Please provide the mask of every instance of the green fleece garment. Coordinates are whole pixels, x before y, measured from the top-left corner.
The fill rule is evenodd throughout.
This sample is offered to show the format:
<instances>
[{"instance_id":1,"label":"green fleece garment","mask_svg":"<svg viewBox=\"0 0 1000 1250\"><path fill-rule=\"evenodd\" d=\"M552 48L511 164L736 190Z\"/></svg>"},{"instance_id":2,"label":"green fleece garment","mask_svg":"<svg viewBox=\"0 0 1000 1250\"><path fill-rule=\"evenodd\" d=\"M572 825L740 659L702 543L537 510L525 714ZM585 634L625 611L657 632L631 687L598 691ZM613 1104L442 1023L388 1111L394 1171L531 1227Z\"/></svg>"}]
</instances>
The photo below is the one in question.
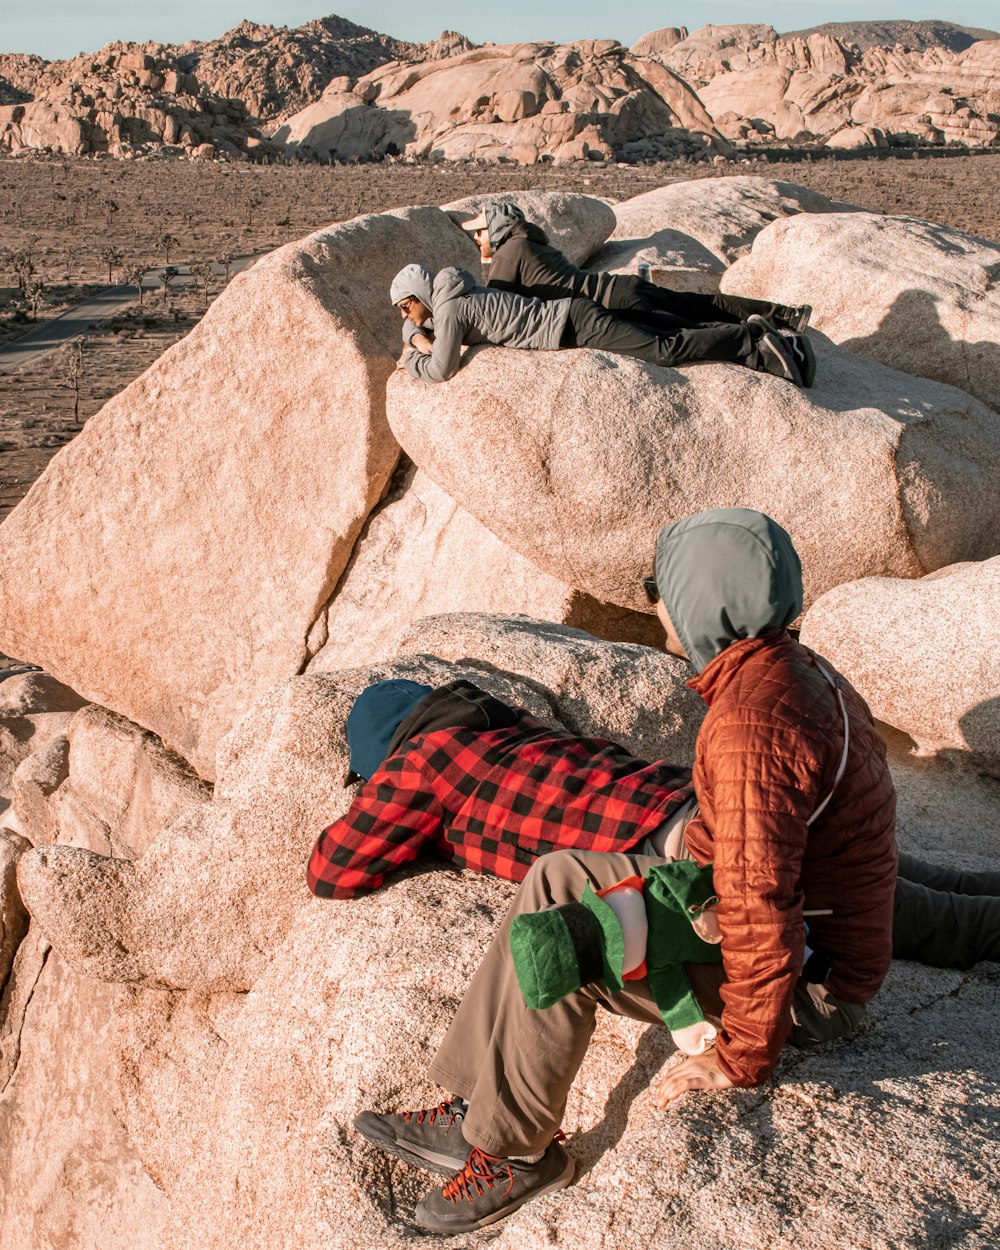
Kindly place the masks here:
<instances>
[{"instance_id":1,"label":"green fleece garment","mask_svg":"<svg viewBox=\"0 0 1000 1250\"><path fill-rule=\"evenodd\" d=\"M664 1023L673 1032L704 1021L704 1015L693 993L683 965L688 962L711 964L721 962L721 947L701 940L691 921L714 898L711 866L701 869L692 861L673 861L652 866L644 876L643 898L648 926L646 958L648 985ZM542 1009L581 988L580 966L571 936L557 908L515 916L510 929L510 948L522 996L530 1009ZM624 943L619 923L611 907L586 884L580 901L595 917L605 984L613 991L622 990Z\"/></svg>"}]
</instances>

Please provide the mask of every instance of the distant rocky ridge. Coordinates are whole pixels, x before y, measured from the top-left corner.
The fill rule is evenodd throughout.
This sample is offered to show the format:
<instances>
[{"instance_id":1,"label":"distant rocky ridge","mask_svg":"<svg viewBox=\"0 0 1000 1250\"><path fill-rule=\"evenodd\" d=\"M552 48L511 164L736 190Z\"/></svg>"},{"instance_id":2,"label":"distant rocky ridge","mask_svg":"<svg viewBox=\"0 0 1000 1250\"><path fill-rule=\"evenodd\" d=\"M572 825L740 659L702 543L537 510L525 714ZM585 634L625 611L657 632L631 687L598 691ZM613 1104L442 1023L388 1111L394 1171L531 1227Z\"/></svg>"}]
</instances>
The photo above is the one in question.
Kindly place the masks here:
<instances>
[{"instance_id":1,"label":"distant rocky ridge","mask_svg":"<svg viewBox=\"0 0 1000 1250\"><path fill-rule=\"evenodd\" d=\"M724 136L753 142L824 143L833 147L888 146L889 142L938 145L952 141L970 146L991 146L1000 140L1000 37L975 42L959 53L939 44L918 52L872 43L864 50L818 31L780 37L771 26L745 24L704 28L654 54L657 59L692 86Z\"/></svg>"},{"instance_id":2,"label":"distant rocky ridge","mask_svg":"<svg viewBox=\"0 0 1000 1250\"><path fill-rule=\"evenodd\" d=\"M244 21L215 40L182 44L172 50L185 70L195 73L213 94L241 99L252 115L263 120L281 119L296 112L318 98L331 80L342 75L360 76L389 61L426 59L428 45L407 43L356 25L333 15L290 29Z\"/></svg>"},{"instance_id":3,"label":"distant rocky ridge","mask_svg":"<svg viewBox=\"0 0 1000 1250\"><path fill-rule=\"evenodd\" d=\"M1000 33L982 28L971 28L940 20L909 21L905 20L887 20L885 21L829 22L810 28L782 33L782 39L806 38L814 34L830 36L845 46L854 46L863 52L873 47L892 48L899 46L908 51L923 51L939 45L953 52L963 52L976 41L1000 39Z\"/></svg>"},{"instance_id":4,"label":"distant rocky ridge","mask_svg":"<svg viewBox=\"0 0 1000 1250\"><path fill-rule=\"evenodd\" d=\"M730 145L788 144L842 148L959 144L980 148L1000 142L1000 35L940 21L837 23L783 35L764 24L666 28L646 34L629 49L612 39L474 46L464 35L449 31L425 45L401 41L331 15L291 29L243 22L215 40L174 45L113 43L96 53L51 63L27 54L0 54L0 153L43 150L73 154L145 155L163 152L225 158L363 160L399 154L408 158L509 160L580 159L646 160L725 153Z\"/></svg>"}]
</instances>

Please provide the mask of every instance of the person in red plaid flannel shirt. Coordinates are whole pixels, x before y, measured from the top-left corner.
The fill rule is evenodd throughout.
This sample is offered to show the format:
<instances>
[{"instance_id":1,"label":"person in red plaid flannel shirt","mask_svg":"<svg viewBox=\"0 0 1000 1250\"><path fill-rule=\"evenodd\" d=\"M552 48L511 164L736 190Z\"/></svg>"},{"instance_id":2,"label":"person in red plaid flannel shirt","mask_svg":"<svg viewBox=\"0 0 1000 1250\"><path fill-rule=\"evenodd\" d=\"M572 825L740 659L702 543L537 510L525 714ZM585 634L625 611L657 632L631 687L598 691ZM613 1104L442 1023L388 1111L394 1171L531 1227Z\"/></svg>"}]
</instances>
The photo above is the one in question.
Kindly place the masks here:
<instances>
[{"instance_id":1,"label":"person in red plaid flannel shirt","mask_svg":"<svg viewBox=\"0 0 1000 1250\"><path fill-rule=\"evenodd\" d=\"M606 853L631 850L692 802L691 771L662 762L647 763L605 739L582 737L543 724L525 711L511 708L464 680L437 688L399 680L377 683L361 693L346 724L351 754L350 780L364 780L346 815L322 832L312 852L307 873L309 888L317 897L345 899L380 888L387 876L428 851L460 866L520 883L537 857L565 847Z\"/></svg>"}]
</instances>

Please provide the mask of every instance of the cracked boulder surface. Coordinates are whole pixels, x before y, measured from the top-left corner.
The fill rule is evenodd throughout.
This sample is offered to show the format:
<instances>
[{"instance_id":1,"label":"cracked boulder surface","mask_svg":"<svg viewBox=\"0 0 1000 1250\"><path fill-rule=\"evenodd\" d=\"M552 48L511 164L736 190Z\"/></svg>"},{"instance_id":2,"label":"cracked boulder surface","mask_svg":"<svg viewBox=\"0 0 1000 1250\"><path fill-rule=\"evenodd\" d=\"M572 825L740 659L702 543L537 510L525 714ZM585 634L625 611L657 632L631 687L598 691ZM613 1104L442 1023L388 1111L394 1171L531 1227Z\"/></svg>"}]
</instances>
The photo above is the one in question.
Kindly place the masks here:
<instances>
[{"instance_id":1,"label":"cracked boulder surface","mask_svg":"<svg viewBox=\"0 0 1000 1250\"><path fill-rule=\"evenodd\" d=\"M0 995L2 995L10 974L18 948L28 929L28 915L19 892L16 879L16 868L18 860L32 845L27 839L5 828L0 827Z\"/></svg>"},{"instance_id":2,"label":"cracked boulder surface","mask_svg":"<svg viewBox=\"0 0 1000 1250\"><path fill-rule=\"evenodd\" d=\"M31 934L22 945L10 991L0 1006L0 1187L0 1250L64 1246L69 1250L156 1250L170 1202L148 1173L116 1112L116 1089L121 1065L115 1045L118 988L75 975L41 937Z\"/></svg>"},{"instance_id":3,"label":"cracked boulder surface","mask_svg":"<svg viewBox=\"0 0 1000 1250\"><path fill-rule=\"evenodd\" d=\"M857 212L833 217L812 214L776 221L757 236L749 255L739 260L724 276L721 289L730 294L773 299L792 304L809 303L813 306L812 325L849 351L904 371L962 388L996 411L1000 409L1000 246L946 226L917 219Z\"/></svg>"},{"instance_id":4,"label":"cracked boulder surface","mask_svg":"<svg viewBox=\"0 0 1000 1250\"><path fill-rule=\"evenodd\" d=\"M437 208L413 208L343 222L269 254L233 281L194 330L92 418L78 437L60 451L5 523L0 555L0 650L40 665L74 690L150 730L212 781L218 742L263 689L300 671L311 656L310 631L346 564L361 524L381 494L399 454L384 415L385 384L400 350L399 315L387 300L390 280L404 259L418 256L433 267L476 260L474 244Z\"/></svg>"},{"instance_id":5,"label":"cracked boulder surface","mask_svg":"<svg viewBox=\"0 0 1000 1250\"><path fill-rule=\"evenodd\" d=\"M522 352L493 347L472 348L455 378L443 385L424 384L398 372L388 383L388 416L394 433L406 452L432 480L506 544L549 574L582 589L596 599L636 610L647 606L641 587L660 526L707 507L748 506L764 510L788 529L802 558L807 603L830 587L868 575L914 577L959 560L984 559L1000 550L1000 424L995 413L962 391L898 372L845 351L813 332L818 367L815 387L805 392L780 379L728 363L701 363L670 370L597 350Z\"/></svg>"}]
</instances>

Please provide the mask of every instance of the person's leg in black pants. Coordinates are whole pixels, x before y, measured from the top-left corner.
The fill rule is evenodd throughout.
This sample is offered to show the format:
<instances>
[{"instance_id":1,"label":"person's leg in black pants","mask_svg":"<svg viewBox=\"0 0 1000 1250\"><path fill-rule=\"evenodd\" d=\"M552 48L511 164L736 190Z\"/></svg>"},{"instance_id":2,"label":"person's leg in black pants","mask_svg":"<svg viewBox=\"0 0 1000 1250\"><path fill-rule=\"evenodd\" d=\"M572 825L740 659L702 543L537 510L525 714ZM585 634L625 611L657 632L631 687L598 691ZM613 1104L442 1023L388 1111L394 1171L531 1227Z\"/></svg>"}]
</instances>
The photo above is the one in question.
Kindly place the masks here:
<instances>
[{"instance_id":1,"label":"person's leg in black pants","mask_svg":"<svg viewBox=\"0 0 1000 1250\"><path fill-rule=\"evenodd\" d=\"M756 344L765 327L722 323L681 327L660 335L645 326L624 321L590 300L575 298L571 301L569 315L560 346L564 348L580 347L597 348L635 357L658 365L675 366L698 361L728 361L756 367Z\"/></svg>"},{"instance_id":2,"label":"person's leg in black pants","mask_svg":"<svg viewBox=\"0 0 1000 1250\"><path fill-rule=\"evenodd\" d=\"M969 969L982 959L1000 962L1000 872L972 872L927 864L909 855L900 854L894 902L893 935L893 956L939 967Z\"/></svg>"},{"instance_id":3,"label":"person's leg in black pants","mask_svg":"<svg viewBox=\"0 0 1000 1250\"><path fill-rule=\"evenodd\" d=\"M672 330L713 322L734 323L744 322L752 315L762 316L772 326L798 330L802 310L777 303L718 293L711 294L677 291L648 282L633 275L617 275L611 287L609 309L617 316L628 321L647 325L658 333L668 333Z\"/></svg>"}]
</instances>

